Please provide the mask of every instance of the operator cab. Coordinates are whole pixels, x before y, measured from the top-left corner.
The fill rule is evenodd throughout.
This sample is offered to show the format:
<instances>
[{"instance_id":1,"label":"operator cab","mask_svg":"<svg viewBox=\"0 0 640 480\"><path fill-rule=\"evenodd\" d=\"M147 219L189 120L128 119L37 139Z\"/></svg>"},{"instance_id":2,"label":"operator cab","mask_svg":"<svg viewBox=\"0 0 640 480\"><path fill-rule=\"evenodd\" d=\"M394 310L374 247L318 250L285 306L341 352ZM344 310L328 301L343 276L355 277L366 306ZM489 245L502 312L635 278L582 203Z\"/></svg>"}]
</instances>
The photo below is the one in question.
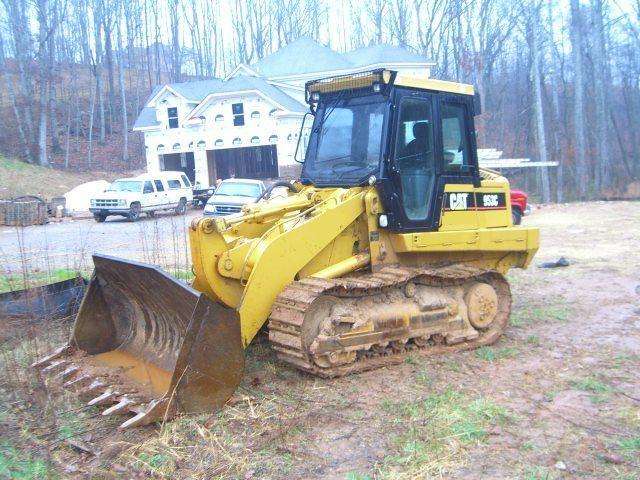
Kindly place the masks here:
<instances>
[{"instance_id":1,"label":"operator cab","mask_svg":"<svg viewBox=\"0 0 640 480\"><path fill-rule=\"evenodd\" d=\"M473 86L437 80L400 75L387 69L364 73L309 82L306 86L307 99L314 117L301 176L302 183L325 187L346 187L376 185L385 210L389 230L400 232L437 230L443 205L445 184L470 184L472 188L480 185L476 151L474 115L479 113Z\"/></svg>"}]
</instances>

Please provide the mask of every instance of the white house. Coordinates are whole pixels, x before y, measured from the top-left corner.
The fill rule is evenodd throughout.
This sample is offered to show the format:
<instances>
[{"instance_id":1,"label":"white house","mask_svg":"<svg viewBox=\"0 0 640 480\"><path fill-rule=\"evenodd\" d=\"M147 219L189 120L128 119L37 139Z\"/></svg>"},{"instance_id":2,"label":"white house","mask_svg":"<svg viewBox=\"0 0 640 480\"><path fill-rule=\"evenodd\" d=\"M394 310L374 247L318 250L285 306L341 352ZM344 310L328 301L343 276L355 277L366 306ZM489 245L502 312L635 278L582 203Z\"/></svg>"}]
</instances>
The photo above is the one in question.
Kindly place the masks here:
<instances>
[{"instance_id":1,"label":"white house","mask_svg":"<svg viewBox=\"0 0 640 480\"><path fill-rule=\"evenodd\" d=\"M162 170L182 170L193 180L204 186L214 185L217 178L239 177L248 178L271 178L284 175L295 165L294 156L303 117L308 110L304 97L304 85L309 80L382 68L387 68L419 76L429 76L433 63L403 48L386 45L371 46L344 53L338 53L308 38L300 38L252 65L239 64L226 78L170 84L155 88L132 128L144 133L147 167L150 172Z\"/></svg>"}]
</instances>

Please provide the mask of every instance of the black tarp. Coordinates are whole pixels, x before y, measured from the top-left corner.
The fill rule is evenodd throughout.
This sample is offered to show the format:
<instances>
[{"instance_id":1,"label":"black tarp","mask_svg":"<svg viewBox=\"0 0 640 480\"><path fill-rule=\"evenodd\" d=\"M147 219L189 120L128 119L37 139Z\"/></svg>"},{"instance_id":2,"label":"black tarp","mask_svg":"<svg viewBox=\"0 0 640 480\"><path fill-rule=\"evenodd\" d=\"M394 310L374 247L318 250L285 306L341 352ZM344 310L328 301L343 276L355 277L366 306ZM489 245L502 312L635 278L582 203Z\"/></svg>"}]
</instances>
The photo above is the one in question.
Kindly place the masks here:
<instances>
[{"instance_id":1,"label":"black tarp","mask_svg":"<svg viewBox=\"0 0 640 480\"><path fill-rule=\"evenodd\" d=\"M36 287L4 293L0 294L0 318L54 319L75 316L86 287L86 281L81 275L77 277L62 281Z\"/></svg>"}]
</instances>

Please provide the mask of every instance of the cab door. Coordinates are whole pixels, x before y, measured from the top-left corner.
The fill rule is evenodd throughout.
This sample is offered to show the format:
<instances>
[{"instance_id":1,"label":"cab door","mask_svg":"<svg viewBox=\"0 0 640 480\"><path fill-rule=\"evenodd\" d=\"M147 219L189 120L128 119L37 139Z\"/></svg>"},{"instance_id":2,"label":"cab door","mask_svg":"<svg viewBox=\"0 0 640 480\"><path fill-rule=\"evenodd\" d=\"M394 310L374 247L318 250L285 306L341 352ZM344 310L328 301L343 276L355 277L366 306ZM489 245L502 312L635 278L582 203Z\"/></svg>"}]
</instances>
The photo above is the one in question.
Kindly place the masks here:
<instances>
[{"instance_id":1,"label":"cab door","mask_svg":"<svg viewBox=\"0 0 640 480\"><path fill-rule=\"evenodd\" d=\"M161 179L154 179L154 183L156 190L156 194L154 200L154 206L161 207L171 202L169 198L168 199L168 194L163 183Z\"/></svg>"},{"instance_id":2,"label":"cab door","mask_svg":"<svg viewBox=\"0 0 640 480\"><path fill-rule=\"evenodd\" d=\"M476 189L480 184L476 153L475 130L473 119L473 96L434 92L395 87L392 99L393 105L393 120L379 187L389 230L399 233L473 228L477 228L478 218L475 205Z\"/></svg>"},{"instance_id":3,"label":"cab door","mask_svg":"<svg viewBox=\"0 0 640 480\"><path fill-rule=\"evenodd\" d=\"M157 197L157 192L156 192L152 182L149 180L144 181L141 202L140 202L142 207L147 209L152 208L155 204Z\"/></svg>"},{"instance_id":4,"label":"cab door","mask_svg":"<svg viewBox=\"0 0 640 480\"><path fill-rule=\"evenodd\" d=\"M397 231L420 231L429 230L433 223L433 206L435 197L437 168L436 155L438 137L436 133L435 95L429 92L398 88L394 94L394 116L387 172L381 186L390 229Z\"/></svg>"}]
</instances>

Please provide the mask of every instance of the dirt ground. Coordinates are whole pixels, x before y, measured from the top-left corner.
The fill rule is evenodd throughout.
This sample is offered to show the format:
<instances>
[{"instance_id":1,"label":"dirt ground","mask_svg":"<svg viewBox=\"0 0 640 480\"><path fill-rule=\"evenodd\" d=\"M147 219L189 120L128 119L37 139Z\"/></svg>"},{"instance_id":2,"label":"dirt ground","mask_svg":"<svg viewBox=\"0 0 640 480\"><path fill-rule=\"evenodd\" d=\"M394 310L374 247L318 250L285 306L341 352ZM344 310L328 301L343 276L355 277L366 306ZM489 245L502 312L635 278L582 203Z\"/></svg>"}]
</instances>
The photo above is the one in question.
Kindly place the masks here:
<instances>
[{"instance_id":1,"label":"dirt ground","mask_svg":"<svg viewBox=\"0 0 640 480\"><path fill-rule=\"evenodd\" d=\"M335 380L316 379L279 363L263 339L248 348L247 371L235 403L212 415L185 416L161 426L121 432L114 429L121 419L104 419L93 410L82 407L71 394L63 394L54 382L47 383L27 367L30 361L62 338L69 324L26 331L23 338L3 345L0 358L5 373L0 384L0 477L41 478L61 476L71 478L332 478L349 480L435 478L496 479L640 479L640 202L604 202L543 207L524 219L526 225L541 227L541 249L529 270L509 273L515 301L509 330L493 347L436 358L414 352L404 364ZM569 267L548 269L538 266L563 256L571 262Z\"/></svg>"}]
</instances>

